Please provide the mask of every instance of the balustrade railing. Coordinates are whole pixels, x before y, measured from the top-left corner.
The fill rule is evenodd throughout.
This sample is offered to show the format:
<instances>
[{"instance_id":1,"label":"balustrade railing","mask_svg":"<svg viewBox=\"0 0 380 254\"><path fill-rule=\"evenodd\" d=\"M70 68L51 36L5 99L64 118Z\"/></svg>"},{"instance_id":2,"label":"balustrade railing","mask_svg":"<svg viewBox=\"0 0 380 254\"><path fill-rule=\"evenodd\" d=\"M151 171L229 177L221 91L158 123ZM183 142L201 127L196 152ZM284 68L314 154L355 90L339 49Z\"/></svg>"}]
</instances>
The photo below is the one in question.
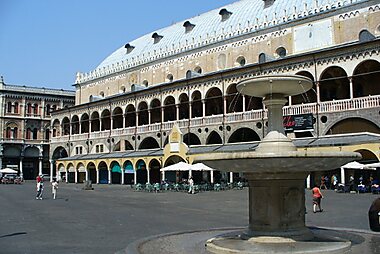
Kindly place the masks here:
<instances>
[{"instance_id":1,"label":"balustrade railing","mask_svg":"<svg viewBox=\"0 0 380 254\"><path fill-rule=\"evenodd\" d=\"M119 136L153 132L158 132L162 130L168 131L172 129L175 123L178 123L179 127L182 128L220 124L224 121L228 123L249 121L267 118L267 111L261 109L242 112L235 112L224 115L215 115L203 117L199 117L190 119L184 119L177 121L173 121L133 127L129 127L122 129L114 129L111 133L112 136ZM328 113L362 109L380 107L380 95L350 99L338 100L316 103L317 102L287 106L283 108L283 115L295 115L311 113ZM88 135L86 132L85 134L69 135L58 137L51 137L51 142L65 142L69 141L69 138L74 141L79 140L86 139ZM90 139L103 138L110 136L110 130L89 133Z\"/></svg>"}]
</instances>

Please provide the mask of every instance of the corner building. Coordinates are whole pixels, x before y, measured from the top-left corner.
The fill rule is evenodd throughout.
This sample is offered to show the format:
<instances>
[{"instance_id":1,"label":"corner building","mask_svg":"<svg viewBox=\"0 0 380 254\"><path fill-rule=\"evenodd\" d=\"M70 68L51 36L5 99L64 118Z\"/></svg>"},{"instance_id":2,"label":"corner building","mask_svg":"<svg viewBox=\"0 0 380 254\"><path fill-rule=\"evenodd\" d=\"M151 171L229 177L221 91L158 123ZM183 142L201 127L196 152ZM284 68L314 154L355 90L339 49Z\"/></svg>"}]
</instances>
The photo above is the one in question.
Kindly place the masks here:
<instances>
[{"instance_id":1,"label":"corner building","mask_svg":"<svg viewBox=\"0 0 380 254\"><path fill-rule=\"evenodd\" d=\"M2 107L0 113L0 122L1 130L0 135L1 139L0 144L0 168L11 168L17 171L23 178L28 180L33 179L39 174L44 174L49 175L51 167L49 157L49 141L52 129L50 123L52 112L67 107L73 106L75 101L75 95L74 91L26 86L14 85L4 83L3 77L1 77L0 84L0 104Z\"/></svg>"},{"instance_id":2,"label":"corner building","mask_svg":"<svg viewBox=\"0 0 380 254\"><path fill-rule=\"evenodd\" d=\"M159 182L163 177L178 180L180 174L162 176L160 168L181 161L192 163L196 155L221 149L238 151L254 148L267 132L267 115L260 98L239 95L235 85L240 81L260 75L275 74L296 74L308 77L314 81L313 89L301 95L290 97L284 111L284 116L312 117L307 128L288 130L288 134L300 149L339 150L356 151L362 154L364 162L379 162L380 132L380 6L378 1L353 0L349 1L313 0L241 0L147 34L132 41L126 42L89 73L76 73L76 102L74 107L54 112L51 122L52 132L50 156L54 164L52 175L66 175L69 182L81 182L87 179L97 183L112 183L117 184ZM234 175L214 172L206 176L195 176L198 180L206 177L209 181L232 180Z\"/></svg>"}]
</instances>

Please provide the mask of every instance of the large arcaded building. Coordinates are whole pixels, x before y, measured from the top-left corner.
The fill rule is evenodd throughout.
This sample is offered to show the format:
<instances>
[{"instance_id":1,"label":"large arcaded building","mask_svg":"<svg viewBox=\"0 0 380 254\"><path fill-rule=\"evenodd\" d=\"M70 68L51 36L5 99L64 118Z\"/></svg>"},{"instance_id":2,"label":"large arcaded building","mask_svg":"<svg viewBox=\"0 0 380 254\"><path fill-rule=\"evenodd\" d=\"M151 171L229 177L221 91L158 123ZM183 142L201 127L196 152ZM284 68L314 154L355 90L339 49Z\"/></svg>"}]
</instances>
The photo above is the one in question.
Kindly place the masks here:
<instances>
[{"instance_id":1,"label":"large arcaded building","mask_svg":"<svg viewBox=\"0 0 380 254\"><path fill-rule=\"evenodd\" d=\"M236 85L239 81L260 75L273 74L296 74L308 77L314 81L313 89L299 96L291 97L285 109L287 132L300 149L335 149L361 152L364 161L378 161L380 157L380 6L377 0L353 0L347 1L325 0L241 0L152 32L132 41L120 42L122 46L109 56L95 69L87 73L78 73L76 79L76 106L54 112L51 124L54 131L51 140L50 156L56 165L51 174L66 174L69 182L79 182L88 179L98 183L157 182L164 177L174 180L179 177L178 173L162 176L159 168L181 161L192 163L195 155L219 150L240 150L253 149L267 132L267 116L260 99L237 94ZM211 179L232 178L232 174L214 174ZM195 175L199 179L204 178L205 174ZM300 120L294 126L294 119Z\"/></svg>"}]
</instances>

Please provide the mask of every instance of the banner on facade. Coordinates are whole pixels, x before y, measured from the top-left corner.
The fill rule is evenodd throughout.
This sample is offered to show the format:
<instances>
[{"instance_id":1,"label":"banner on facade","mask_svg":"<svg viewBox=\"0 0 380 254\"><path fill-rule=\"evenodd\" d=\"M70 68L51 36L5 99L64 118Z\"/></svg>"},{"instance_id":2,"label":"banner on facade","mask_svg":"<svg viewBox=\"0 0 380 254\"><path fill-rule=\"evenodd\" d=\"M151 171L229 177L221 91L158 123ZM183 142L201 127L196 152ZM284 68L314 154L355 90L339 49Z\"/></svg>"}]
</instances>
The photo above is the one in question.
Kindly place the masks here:
<instances>
[{"instance_id":1,"label":"banner on facade","mask_svg":"<svg viewBox=\"0 0 380 254\"><path fill-rule=\"evenodd\" d=\"M310 114L304 114L294 115L284 116L283 119L283 125L286 132L312 130L314 129L313 124L313 116L310 112Z\"/></svg>"}]
</instances>

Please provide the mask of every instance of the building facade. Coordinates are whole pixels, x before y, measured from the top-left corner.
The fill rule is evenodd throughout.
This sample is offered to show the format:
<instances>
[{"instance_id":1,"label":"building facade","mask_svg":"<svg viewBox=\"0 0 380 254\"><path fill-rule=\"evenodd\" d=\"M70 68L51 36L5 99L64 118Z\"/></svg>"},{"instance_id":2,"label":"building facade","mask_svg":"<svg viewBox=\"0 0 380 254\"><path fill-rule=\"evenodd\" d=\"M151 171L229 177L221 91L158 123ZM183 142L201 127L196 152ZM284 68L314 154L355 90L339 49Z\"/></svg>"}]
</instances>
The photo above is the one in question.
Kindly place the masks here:
<instances>
[{"instance_id":1,"label":"building facade","mask_svg":"<svg viewBox=\"0 0 380 254\"><path fill-rule=\"evenodd\" d=\"M51 134L50 119L51 121L51 113L62 108L73 106L75 101L75 95L74 91L70 91L13 85L5 84L1 76L0 85L0 105L2 105L0 116L1 139L0 148L0 168L8 167L17 170L24 179L35 179L38 173L50 174L49 148L49 141Z\"/></svg>"},{"instance_id":2,"label":"building facade","mask_svg":"<svg viewBox=\"0 0 380 254\"><path fill-rule=\"evenodd\" d=\"M127 43L110 55L93 72L77 74L75 106L54 112L51 121L52 131L50 156L54 162L51 175L67 175L67 181L80 182L86 179L99 183L153 182L161 181L160 168L179 161L193 162L196 155L218 149L250 149L265 136L267 129L267 113L260 99L239 94L236 89L236 83L256 76L272 74L296 74L308 77L314 82L313 89L297 96L290 97L284 111L284 116L296 116L309 121L308 129L288 129L288 136L295 139L300 149L335 149L361 152L364 161L379 161L380 155L380 6L377 1L365 0L342 1L312 0L295 1L283 0L241 0L234 3L158 30ZM172 143L170 137L175 125L180 139Z\"/></svg>"}]
</instances>

